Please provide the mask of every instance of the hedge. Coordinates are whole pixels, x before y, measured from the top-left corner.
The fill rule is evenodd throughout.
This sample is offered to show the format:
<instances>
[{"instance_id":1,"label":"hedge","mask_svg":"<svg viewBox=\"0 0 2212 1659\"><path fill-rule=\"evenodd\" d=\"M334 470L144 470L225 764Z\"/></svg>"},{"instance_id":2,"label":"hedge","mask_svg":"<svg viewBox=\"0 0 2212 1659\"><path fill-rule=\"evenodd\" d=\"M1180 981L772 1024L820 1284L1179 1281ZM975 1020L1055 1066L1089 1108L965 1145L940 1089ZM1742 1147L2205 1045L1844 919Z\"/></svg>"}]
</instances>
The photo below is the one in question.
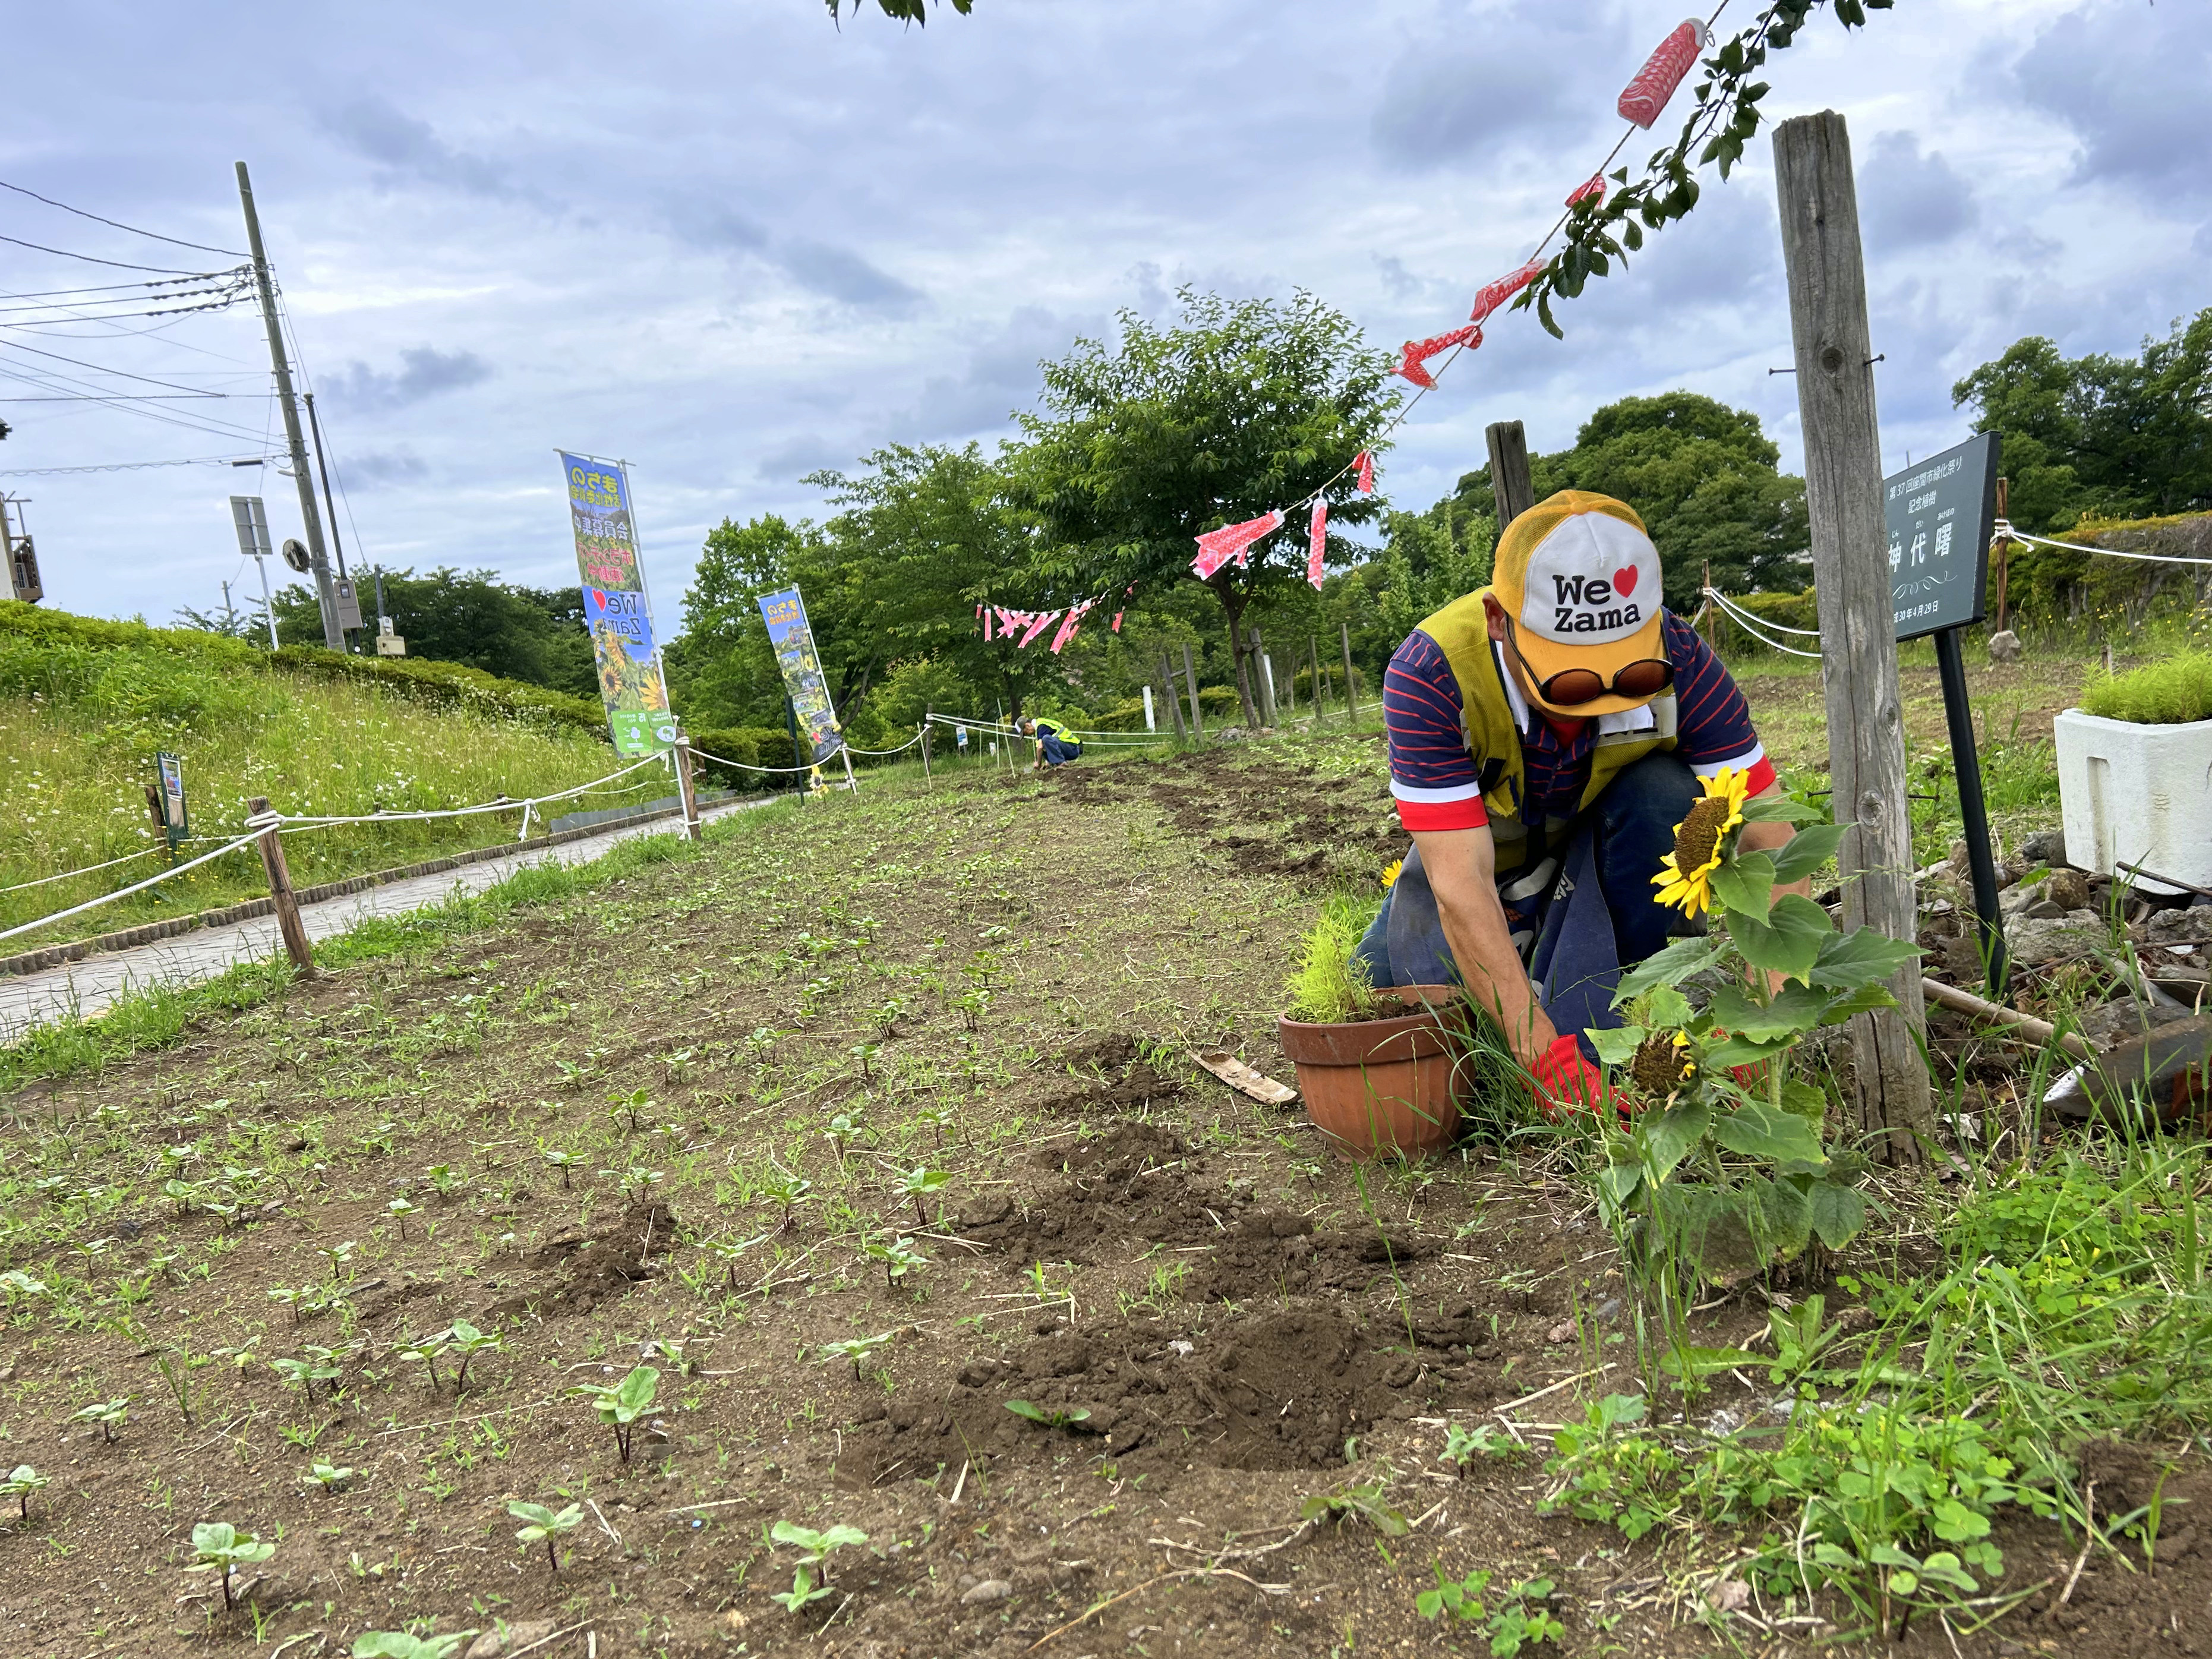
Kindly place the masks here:
<instances>
[{"instance_id":1,"label":"hedge","mask_svg":"<svg viewBox=\"0 0 2212 1659\"><path fill-rule=\"evenodd\" d=\"M689 734L695 756L695 771L698 776L748 790L793 787L805 774L749 772L741 769L747 766L788 768L799 763L788 731L769 728L712 728L691 730ZM718 756L738 765L726 767L705 756Z\"/></svg>"}]
</instances>

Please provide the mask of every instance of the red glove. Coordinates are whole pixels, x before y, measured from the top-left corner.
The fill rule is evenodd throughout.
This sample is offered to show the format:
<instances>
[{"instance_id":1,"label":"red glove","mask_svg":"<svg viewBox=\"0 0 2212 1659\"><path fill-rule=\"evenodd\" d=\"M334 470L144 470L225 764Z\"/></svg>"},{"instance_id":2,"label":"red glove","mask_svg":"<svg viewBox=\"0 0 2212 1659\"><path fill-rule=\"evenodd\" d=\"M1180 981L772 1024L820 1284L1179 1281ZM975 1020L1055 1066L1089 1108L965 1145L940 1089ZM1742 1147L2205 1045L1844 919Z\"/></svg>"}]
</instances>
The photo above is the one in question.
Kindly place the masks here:
<instances>
[{"instance_id":1,"label":"red glove","mask_svg":"<svg viewBox=\"0 0 2212 1659\"><path fill-rule=\"evenodd\" d=\"M1582 1109L1595 1111L1607 1102L1600 1073L1583 1054L1577 1038L1571 1034L1562 1034L1542 1054L1530 1070L1537 1085L1538 1102L1548 1116L1555 1120Z\"/></svg>"}]
</instances>

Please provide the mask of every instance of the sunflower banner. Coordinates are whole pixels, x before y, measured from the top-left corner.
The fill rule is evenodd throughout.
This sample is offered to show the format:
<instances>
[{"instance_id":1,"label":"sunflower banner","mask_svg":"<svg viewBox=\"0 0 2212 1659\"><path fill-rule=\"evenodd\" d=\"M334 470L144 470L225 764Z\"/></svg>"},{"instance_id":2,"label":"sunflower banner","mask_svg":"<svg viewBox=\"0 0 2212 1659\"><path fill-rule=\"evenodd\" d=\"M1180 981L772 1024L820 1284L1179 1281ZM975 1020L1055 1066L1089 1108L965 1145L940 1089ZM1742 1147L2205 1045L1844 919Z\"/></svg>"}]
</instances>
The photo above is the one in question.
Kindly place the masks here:
<instances>
[{"instance_id":1,"label":"sunflower banner","mask_svg":"<svg viewBox=\"0 0 2212 1659\"><path fill-rule=\"evenodd\" d=\"M1747 775L1726 769L1705 780L1652 879L1656 901L1709 923L1706 936L1678 940L1624 975L1615 1000L1628 1023L1589 1035L1628 1110L1596 1116L1606 1142L1596 1179L1600 1205L1613 1224L1633 1235L1640 1261L1655 1271L1662 1255L1672 1274L1721 1272L1723 1256L1740 1267L1746 1247L1762 1263L1790 1261L1814 1247L1838 1249L1865 1226L1864 1160L1825 1139L1826 1091L1792 1067L1795 1052L1810 1032L1896 1003L1884 982L1918 957L1918 949L1863 927L1846 935L1810 897L1779 890L1807 881L1830 861L1846 832L1814 808L1778 794L1751 800ZM1747 850L1741 842L1749 823L1793 824L1789 841L1771 850ZM1717 970L1721 987L1693 1002L1691 982L1710 983Z\"/></svg>"}]
</instances>

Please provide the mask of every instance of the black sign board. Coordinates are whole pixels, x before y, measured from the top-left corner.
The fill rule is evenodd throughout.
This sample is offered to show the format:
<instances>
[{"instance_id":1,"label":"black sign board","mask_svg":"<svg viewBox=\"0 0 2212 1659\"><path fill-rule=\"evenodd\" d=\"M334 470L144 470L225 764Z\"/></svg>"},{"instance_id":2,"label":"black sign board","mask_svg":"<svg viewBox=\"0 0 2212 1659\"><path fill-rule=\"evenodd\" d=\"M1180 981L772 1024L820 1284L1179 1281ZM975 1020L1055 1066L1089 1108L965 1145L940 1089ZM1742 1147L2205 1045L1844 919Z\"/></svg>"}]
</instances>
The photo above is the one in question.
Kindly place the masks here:
<instances>
[{"instance_id":1,"label":"black sign board","mask_svg":"<svg viewBox=\"0 0 2212 1659\"><path fill-rule=\"evenodd\" d=\"M1928 635L1984 619L1988 547L1994 531L1998 437L1985 433L1916 464L1885 482L1885 509L1895 632L1900 641Z\"/></svg>"}]
</instances>

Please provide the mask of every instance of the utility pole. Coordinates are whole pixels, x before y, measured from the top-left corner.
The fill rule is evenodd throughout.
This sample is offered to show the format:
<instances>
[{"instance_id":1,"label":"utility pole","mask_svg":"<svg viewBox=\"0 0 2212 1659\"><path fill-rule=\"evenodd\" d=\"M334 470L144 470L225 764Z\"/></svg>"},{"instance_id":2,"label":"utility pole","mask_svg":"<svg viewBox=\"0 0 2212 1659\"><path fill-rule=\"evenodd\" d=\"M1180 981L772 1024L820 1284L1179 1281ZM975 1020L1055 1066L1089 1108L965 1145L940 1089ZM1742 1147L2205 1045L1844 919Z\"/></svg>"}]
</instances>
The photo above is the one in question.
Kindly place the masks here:
<instances>
[{"instance_id":1,"label":"utility pole","mask_svg":"<svg viewBox=\"0 0 2212 1659\"><path fill-rule=\"evenodd\" d=\"M338 529L338 517L328 473L325 447L313 394L311 391L304 396L325 509L328 513L331 544L337 563L337 590L339 600L339 621L342 633L348 628L358 629L361 624L358 603L349 581Z\"/></svg>"},{"instance_id":2,"label":"utility pole","mask_svg":"<svg viewBox=\"0 0 2212 1659\"><path fill-rule=\"evenodd\" d=\"M325 545L322 521L307 462L305 440L276 307L273 283L265 254L246 162L240 161L235 167L246 228L284 424L292 470L300 498L327 649L343 653L346 647L340 624L336 589Z\"/></svg>"},{"instance_id":3,"label":"utility pole","mask_svg":"<svg viewBox=\"0 0 2212 1659\"><path fill-rule=\"evenodd\" d=\"M1850 143L1844 116L1831 111L1782 122L1772 139L1802 422L1835 819L1851 827L1838 851L1844 930L1865 925L1907 945L1916 940L1917 920L1900 696L1863 257ZM1887 982L1899 1006L1850 1019L1858 1127L1882 1143L1880 1154L1893 1165L1917 1165L1935 1126L1929 1075L1916 1039L1925 1031L1921 969L1915 962Z\"/></svg>"},{"instance_id":4,"label":"utility pole","mask_svg":"<svg viewBox=\"0 0 2212 1659\"><path fill-rule=\"evenodd\" d=\"M1499 537L1515 518L1535 505L1523 426L1518 420L1492 423L1485 429Z\"/></svg>"}]
</instances>

